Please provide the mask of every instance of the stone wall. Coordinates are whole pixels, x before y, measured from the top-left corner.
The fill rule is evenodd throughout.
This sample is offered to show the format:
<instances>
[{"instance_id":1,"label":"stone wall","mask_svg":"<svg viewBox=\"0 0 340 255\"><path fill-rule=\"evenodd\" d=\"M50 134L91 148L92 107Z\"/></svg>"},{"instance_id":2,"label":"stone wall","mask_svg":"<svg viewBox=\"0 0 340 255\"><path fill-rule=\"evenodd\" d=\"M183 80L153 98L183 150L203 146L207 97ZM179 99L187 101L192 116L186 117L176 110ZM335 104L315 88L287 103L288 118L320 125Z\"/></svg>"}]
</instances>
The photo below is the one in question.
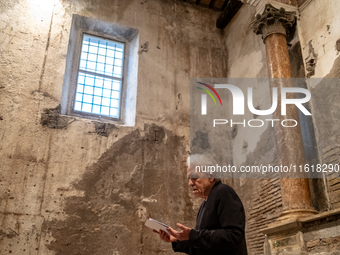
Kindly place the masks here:
<instances>
[{"instance_id":1,"label":"stone wall","mask_svg":"<svg viewBox=\"0 0 340 255\"><path fill-rule=\"evenodd\" d=\"M145 219L151 217L174 226L177 221L193 227L199 201L193 200L187 186L185 161L189 151L189 77L226 77L225 51L221 33L214 25L219 13L179 1L157 0L100 0L96 1L46 0L1 0L0 5L0 131L0 183L1 193L0 219L1 223L0 240L0 254L80 254L84 255L129 254L172 254L170 245L160 241L159 237L143 226ZM140 42L136 125L132 128L59 115L59 110L72 13L138 29Z\"/></svg>"},{"instance_id":2,"label":"stone wall","mask_svg":"<svg viewBox=\"0 0 340 255\"><path fill-rule=\"evenodd\" d=\"M144 219L151 217L174 225L177 221L192 227L200 201L193 200L187 187L185 159L189 153L190 118L189 114L190 78L197 77L262 78L268 76L266 62L265 48L260 36L255 35L250 24L255 18L255 7L245 4L223 31L217 29L215 23L220 13L175 0L108 0L86 1L60 0L0 0L0 127L1 131L0 142L0 253L44 255L60 254L172 254L170 245L162 243L157 236L143 226ZM60 115L60 103L72 13L138 29L140 46L139 59L136 126L127 127ZM298 20L298 33L307 77L339 77L339 25L340 2L330 0L324 1L313 0L304 8ZM263 254L263 230L278 217L282 209L281 191L277 175L267 179L237 179L227 180L239 194L245 206L247 221L246 232L249 254ZM337 84L306 82L312 94L311 105L320 161L338 163L339 133L339 107L332 103L340 96ZM277 162L273 130L268 126L253 134L239 128L230 130L229 157L234 165L253 165L258 161L275 164ZM312 235L306 244L310 252L329 252L337 249L338 233L333 231L331 235ZM327 188L324 208L331 209L340 207L340 184L334 176L318 186ZM264 100L269 94L269 87L259 87L254 99L264 109L271 102ZM299 50L293 44L291 50L293 55ZM300 61L297 67L296 76L301 70Z\"/></svg>"}]
</instances>

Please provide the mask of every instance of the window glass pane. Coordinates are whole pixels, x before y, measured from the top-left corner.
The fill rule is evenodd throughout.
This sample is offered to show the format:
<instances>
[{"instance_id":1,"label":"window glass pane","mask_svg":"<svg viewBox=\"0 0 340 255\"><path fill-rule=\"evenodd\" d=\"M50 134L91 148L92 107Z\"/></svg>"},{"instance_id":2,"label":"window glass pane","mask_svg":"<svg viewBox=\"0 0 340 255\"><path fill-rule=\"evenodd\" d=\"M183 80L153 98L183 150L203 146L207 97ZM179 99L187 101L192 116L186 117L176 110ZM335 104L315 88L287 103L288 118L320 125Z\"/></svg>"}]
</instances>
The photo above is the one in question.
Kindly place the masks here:
<instances>
[{"instance_id":1,"label":"window glass pane","mask_svg":"<svg viewBox=\"0 0 340 255\"><path fill-rule=\"evenodd\" d=\"M80 66L80 70L103 73L106 65L114 65L119 68L115 74L116 75L121 73L121 69L123 65L122 61L124 52L124 44L88 35L83 35L83 45L81 55L81 60L83 61ZM105 70L105 75L108 71L112 76L112 67L109 71ZM103 65L98 65L99 62Z\"/></svg>"},{"instance_id":2,"label":"window glass pane","mask_svg":"<svg viewBox=\"0 0 340 255\"><path fill-rule=\"evenodd\" d=\"M108 49L110 49L113 50L111 49L118 51L122 51L123 49L123 44L116 44L118 45L111 44L113 45L108 45Z\"/></svg>"},{"instance_id":3,"label":"window glass pane","mask_svg":"<svg viewBox=\"0 0 340 255\"><path fill-rule=\"evenodd\" d=\"M115 58L120 59L122 59L123 55L122 56L122 52L116 52L115 57Z\"/></svg>"},{"instance_id":4,"label":"window glass pane","mask_svg":"<svg viewBox=\"0 0 340 255\"><path fill-rule=\"evenodd\" d=\"M115 99L111 99L111 107L113 107L118 108L119 106L119 100Z\"/></svg>"},{"instance_id":5,"label":"window glass pane","mask_svg":"<svg viewBox=\"0 0 340 255\"><path fill-rule=\"evenodd\" d=\"M110 98L107 98L103 97L102 100L102 105L106 106L110 106Z\"/></svg>"},{"instance_id":6,"label":"window glass pane","mask_svg":"<svg viewBox=\"0 0 340 255\"><path fill-rule=\"evenodd\" d=\"M98 44L93 40L89 40L88 43L90 46L98 46ZM94 38L93 36L91 39Z\"/></svg>"},{"instance_id":7,"label":"window glass pane","mask_svg":"<svg viewBox=\"0 0 340 255\"><path fill-rule=\"evenodd\" d=\"M112 90L120 91L120 82L114 81L113 81L112 88Z\"/></svg>"},{"instance_id":8,"label":"window glass pane","mask_svg":"<svg viewBox=\"0 0 340 255\"><path fill-rule=\"evenodd\" d=\"M80 73L78 77L78 83L80 84L84 84L85 79L85 75L81 73Z\"/></svg>"},{"instance_id":9,"label":"window glass pane","mask_svg":"<svg viewBox=\"0 0 340 255\"><path fill-rule=\"evenodd\" d=\"M92 105L93 97L92 95L86 95L85 93L83 100L83 101L87 103L91 103Z\"/></svg>"},{"instance_id":10,"label":"window glass pane","mask_svg":"<svg viewBox=\"0 0 340 255\"><path fill-rule=\"evenodd\" d=\"M106 48L104 48L100 47L99 50L98 54L105 56L106 54ZM105 46L104 45L104 47L105 47Z\"/></svg>"},{"instance_id":11,"label":"window glass pane","mask_svg":"<svg viewBox=\"0 0 340 255\"><path fill-rule=\"evenodd\" d=\"M77 92L78 92L82 93L84 88L84 86L79 84L78 83Z\"/></svg>"},{"instance_id":12,"label":"window glass pane","mask_svg":"<svg viewBox=\"0 0 340 255\"><path fill-rule=\"evenodd\" d=\"M89 71L93 71L91 72L95 71L96 65L96 63L91 61L89 61L88 60L87 65L85 69Z\"/></svg>"},{"instance_id":13,"label":"window glass pane","mask_svg":"<svg viewBox=\"0 0 340 255\"><path fill-rule=\"evenodd\" d=\"M97 96L94 96L94 102L93 103L97 105L100 105L101 103L101 97Z\"/></svg>"},{"instance_id":14,"label":"window glass pane","mask_svg":"<svg viewBox=\"0 0 340 255\"><path fill-rule=\"evenodd\" d=\"M87 75L85 78L85 85L93 86L94 82L94 77L90 75Z\"/></svg>"},{"instance_id":15,"label":"window glass pane","mask_svg":"<svg viewBox=\"0 0 340 255\"><path fill-rule=\"evenodd\" d=\"M83 94L79 93L77 93L76 96L76 101L80 101L80 103L83 99Z\"/></svg>"},{"instance_id":16,"label":"window glass pane","mask_svg":"<svg viewBox=\"0 0 340 255\"><path fill-rule=\"evenodd\" d=\"M104 79L100 78L97 77L95 81L95 86L99 88L101 88L103 85L103 80Z\"/></svg>"},{"instance_id":17,"label":"window glass pane","mask_svg":"<svg viewBox=\"0 0 340 255\"><path fill-rule=\"evenodd\" d=\"M100 63L105 63L105 56L103 56L99 55L97 61Z\"/></svg>"},{"instance_id":18,"label":"window glass pane","mask_svg":"<svg viewBox=\"0 0 340 255\"><path fill-rule=\"evenodd\" d=\"M83 42L82 51L83 52L88 52L88 45L86 41L84 44Z\"/></svg>"},{"instance_id":19,"label":"window glass pane","mask_svg":"<svg viewBox=\"0 0 340 255\"><path fill-rule=\"evenodd\" d=\"M121 98L120 97L120 93L116 91L112 91L112 96L110 97L117 99Z\"/></svg>"},{"instance_id":20,"label":"window glass pane","mask_svg":"<svg viewBox=\"0 0 340 255\"><path fill-rule=\"evenodd\" d=\"M82 52L81 57L82 60L87 60L87 55L89 55L85 52Z\"/></svg>"},{"instance_id":21,"label":"window glass pane","mask_svg":"<svg viewBox=\"0 0 340 255\"><path fill-rule=\"evenodd\" d=\"M78 77L77 92L75 96L75 101L74 110L109 116L116 118L119 118L120 98L120 90L121 82L113 79L100 77L101 76L84 73L80 71ZM85 85L83 85L79 82L84 82Z\"/></svg>"},{"instance_id":22,"label":"window glass pane","mask_svg":"<svg viewBox=\"0 0 340 255\"><path fill-rule=\"evenodd\" d=\"M109 115L109 107L104 107L104 105L101 109L101 114L105 115Z\"/></svg>"},{"instance_id":23,"label":"window glass pane","mask_svg":"<svg viewBox=\"0 0 340 255\"><path fill-rule=\"evenodd\" d=\"M97 54L98 50L98 47L94 46L90 46L89 48L89 52L92 53Z\"/></svg>"},{"instance_id":24,"label":"window glass pane","mask_svg":"<svg viewBox=\"0 0 340 255\"><path fill-rule=\"evenodd\" d=\"M111 108L110 111L110 116L114 117L118 117L119 113L119 110L115 108Z\"/></svg>"},{"instance_id":25,"label":"window glass pane","mask_svg":"<svg viewBox=\"0 0 340 255\"><path fill-rule=\"evenodd\" d=\"M95 54L88 54L88 56L87 60L90 61L96 62L97 60L97 55Z\"/></svg>"},{"instance_id":26,"label":"window glass pane","mask_svg":"<svg viewBox=\"0 0 340 255\"><path fill-rule=\"evenodd\" d=\"M100 106L98 105L93 105L93 111L91 112L98 114L100 114Z\"/></svg>"},{"instance_id":27,"label":"window glass pane","mask_svg":"<svg viewBox=\"0 0 340 255\"><path fill-rule=\"evenodd\" d=\"M81 102L76 102L75 105L75 110L80 111L81 111Z\"/></svg>"},{"instance_id":28,"label":"window glass pane","mask_svg":"<svg viewBox=\"0 0 340 255\"><path fill-rule=\"evenodd\" d=\"M115 51L112 49L108 49L107 52L107 56L108 56L113 58L115 54Z\"/></svg>"},{"instance_id":29,"label":"window glass pane","mask_svg":"<svg viewBox=\"0 0 340 255\"><path fill-rule=\"evenodd\" d=\"M92 105L91 104L83 103L82 110L83 111L87 112L91 112L92 108Z\"/></svg>"},{"instance_id":30,"label":"window glass pane","mask_svg":"<svg viewBox=\"0 0 340 255\"><path fill-rule=\"evenodd\" d=\"M111 57L107 57L106 60L106 64L111 65L113 65L114 61L114 58Z\"/></svg>"},{"instance_id":31,"label":"window glass pane","mask_svg":"<svg viewBox=\"0 0 340 255\"><path fill-rule=\"evenodd\" d=\"M121 78L121 68L116 66L114 66L114 72L113 76Z\"/></svg>"},{"instance_id":32,"label":"window glass pane","mask_svg":"<svg viewBox=\"0 0 340 255\"><path fill-rule=\"evenodd\" d=\"M95 87L89 86L85 86L84 93L87 94L91 94L92 96L93 92L93 88Z\"/></svg>"},{"instance_id":33,"label":"window glass pane","mask_svg":"<svg viewBox=\"0 0 340 255\"><path fill-rule=\"evenodd\" d=\"M103 91L103 96L106 97L110 97L111 95L111 90L105 89Z\"/></svg>"},{"instance_id":34,"label":"window glass pane","mask_svg":"<svg viewBox=\"0 0 340 255\"><path fill-rule=\"evenodd\" d=\"M116 66L121 67L122 65L122 60L118 59L115 59L114 64Z\"/></svg>"},{"instance_id":35,"label":"window glass pane","mask_svg":"<svg viewBox=\"0 0 340 255\"><path fill-rule=\"evenodd\" d=\"M106 65L105 74L111 76L113 71L113 66L111 65Z\"/></svg>"},{"instance_id":36,"label":"window glass pane","mask_svg":"<svg viewBox=\"0 0 340 255\"><path fill-rule=\"evenodd\" d=\"M104 82L104 88L107 89L111 89L111 86L112 80L108 79L105 79Z\"/></svg>"},{"instance_id":37,"label":"window glass pane","mask_svg":"<svg viewBox=\"0 0 340 255\"><path fill-rule=\"evenodd\" d=\"M94 95L101 96L102 96L102 89L100 88L95 88L94 91Z\"/></svg>"},{"instance_id":38,"label":"window glass pane","mask_svg":"<svg viewBox=\"0 0 340 255\"><path fill-rule=\"evenodd\" d=\"M80 69L85 69L86 67L86 61L85 60L81 60L80 63Z\"/></svg>"},{"instance_id":39,"label":"window glass pane","mask_svg":"<svg viewBox=\"0 0 340 255\"><path fill-rule=\"evenodd\" d=\"M96 72L99 73L103 74L104 72L104 64L100 63L97 63L97 67Z\"/></svg>"},{"instance_id":40,"label":"window glass pane","mask_svg":"<svg viewBox=\"0 0 340 255\"><path fill-rule=\"evenodd\" d=\"M109 116L116 118L119 117L121 83L123 68L124 44L117 42L93 36L84 35L83 38L78 77L78 81L75 98L74 110Z\"/></svg>"}]
</instances>

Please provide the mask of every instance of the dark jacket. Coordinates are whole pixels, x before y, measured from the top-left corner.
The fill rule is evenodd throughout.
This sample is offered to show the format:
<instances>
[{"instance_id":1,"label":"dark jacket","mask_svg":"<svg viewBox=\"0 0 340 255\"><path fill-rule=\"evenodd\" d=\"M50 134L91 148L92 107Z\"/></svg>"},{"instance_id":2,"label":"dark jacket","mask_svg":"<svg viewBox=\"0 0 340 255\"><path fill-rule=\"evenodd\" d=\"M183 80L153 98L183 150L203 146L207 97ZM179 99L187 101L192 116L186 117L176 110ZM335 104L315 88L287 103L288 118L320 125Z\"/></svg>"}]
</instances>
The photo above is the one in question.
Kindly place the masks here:
<instances>
[{"instance_id":1,"label":"dark jacket","mask_svg":"<svg viewBox=\"0 0 340 255\"><path fill-rule=\"evenodd\" d=\"M173 249L176 252L181 252L192 255L247 255L247 251L245 237L245 215L243 205L240 199L234 190L230 186L217 182L211 190L206 201L203 202L198 212L197 216L195 229L190 230L189 240L185 241L179 241L172 243Z\"/></svg>"}]
</instances>

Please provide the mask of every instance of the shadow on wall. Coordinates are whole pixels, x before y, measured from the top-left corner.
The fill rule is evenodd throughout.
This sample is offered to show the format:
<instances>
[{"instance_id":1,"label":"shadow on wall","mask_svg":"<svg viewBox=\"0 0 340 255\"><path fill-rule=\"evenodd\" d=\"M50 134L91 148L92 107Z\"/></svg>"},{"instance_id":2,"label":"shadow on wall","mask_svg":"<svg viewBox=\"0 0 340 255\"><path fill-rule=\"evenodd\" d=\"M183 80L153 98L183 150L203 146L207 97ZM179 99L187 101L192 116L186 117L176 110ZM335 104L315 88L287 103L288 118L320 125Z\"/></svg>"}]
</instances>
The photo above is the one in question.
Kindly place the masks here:
<instances>
[{"instance_id":1,"label":"shadow on wall","mask_svg":"<svg viewBox=\"0 0 340 255\"><path fill-rule=\"evenodd\" d=\"M113 250L123 254L158 254L159 250L164 248L158 237L148 229L144 229L144 221L149 217L174 224L179 220L189 222L195 220L193 205L189 196L185 176L185 164L186 156L184 143L184 137L177 136L160 126L152 125L145 128L146 132L135 130L115 143L101 156L97 162L87 168L85 173L81 180L72 184L75 189L84 191L84 197L71 196L65 198L65 207L66 220L57 220L45 221L43 228L44 235L50 235L56 240L46 245L50 250L54 250L56 255L74 254L91 255L112 255ZM170 252L171 247L166 246Z\"/></svg>"}]
</instances>

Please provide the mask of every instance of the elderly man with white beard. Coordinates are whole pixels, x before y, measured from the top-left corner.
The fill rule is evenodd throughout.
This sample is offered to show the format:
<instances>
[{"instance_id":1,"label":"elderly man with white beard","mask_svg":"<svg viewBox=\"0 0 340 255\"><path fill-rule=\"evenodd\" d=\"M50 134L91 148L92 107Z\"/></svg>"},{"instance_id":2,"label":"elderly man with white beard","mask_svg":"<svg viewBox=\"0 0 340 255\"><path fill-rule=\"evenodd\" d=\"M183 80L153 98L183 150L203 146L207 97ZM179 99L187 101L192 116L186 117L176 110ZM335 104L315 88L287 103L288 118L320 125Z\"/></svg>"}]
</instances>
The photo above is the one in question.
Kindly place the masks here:
<instances>
[{"instance_id":1,"label":"elderly man with white beard","mask_svg":"<svg viewBox=\"0 0 340 255\"><path fill-rule=\"evenodd\" d=\"M202 155L193 155L188 158L187 165L188 165L187 174L189 185L195 197L205 199L200 207L197 215L195 228L191 228L177 222L177 226L182 231L177 231L170 227L168 229L168 233L161 230L158 232L154 230L164 242L172 243L173 250L176 252L182 252L191 255L247 255L245 235L245 215L243 205L240 199L234 190L229 186L222 183L219 179L215 178L208 173L199 173L192 171L190 173L190 166L195 169L195 166L212 165L207 157Z\"/></svg>"}]
</instances>

